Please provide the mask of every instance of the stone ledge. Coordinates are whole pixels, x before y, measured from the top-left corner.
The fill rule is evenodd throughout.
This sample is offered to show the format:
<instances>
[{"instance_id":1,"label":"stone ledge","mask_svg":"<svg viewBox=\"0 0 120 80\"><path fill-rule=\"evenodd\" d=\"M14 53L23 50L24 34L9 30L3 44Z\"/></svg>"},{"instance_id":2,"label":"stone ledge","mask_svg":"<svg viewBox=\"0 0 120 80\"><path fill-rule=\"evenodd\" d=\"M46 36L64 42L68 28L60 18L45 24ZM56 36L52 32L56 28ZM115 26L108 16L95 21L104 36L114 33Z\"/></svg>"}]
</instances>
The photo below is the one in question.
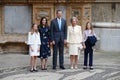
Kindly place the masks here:
<instances>
[{"instance_id":1,"label":"stone ledge","mask_svg":"<svg viewBox=\"0 0 120 80\"><path fill-rule=\"evenodd\" d=\"M93 22L92 25L96 28L116 28L120 29L120 23L107 22Z\"/></svg>"},{"instance_id":2,"label":"stone ledge","mask_svg":"<svg viewBox=\"0 0 120 80\"><path fill-rule=\"evenodd\" d=\"M0 54L5 53L10 53L8 52L16 53L14 52L21 53L27 53L28 51L27 44L26 43L27 39L27 35L11 34L9 35L0 35Z\"/></svg>"},{"instance_id":3,"label":"stone ledge","mask_svg":"<svg viewBox=\"0 0 120 80\"><path fill-rule=\"evenodd\" d=\"M26 39L27 41L27 36L25 35L0 35L1 39L0 37L0 44L4 44L8 42L13 43L25 43Z\"/></svg>"}]
</instances>

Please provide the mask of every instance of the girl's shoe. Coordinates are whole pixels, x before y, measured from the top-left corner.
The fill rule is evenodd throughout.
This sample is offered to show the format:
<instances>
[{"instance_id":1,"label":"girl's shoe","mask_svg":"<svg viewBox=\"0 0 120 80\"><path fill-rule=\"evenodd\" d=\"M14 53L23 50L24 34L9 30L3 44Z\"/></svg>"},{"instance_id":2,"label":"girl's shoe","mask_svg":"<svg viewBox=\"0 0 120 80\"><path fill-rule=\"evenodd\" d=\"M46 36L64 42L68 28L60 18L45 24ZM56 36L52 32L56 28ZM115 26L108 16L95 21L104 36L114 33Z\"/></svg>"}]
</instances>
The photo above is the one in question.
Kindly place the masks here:
<instances>
[{"instance_id":1,"label":"girl's shoe","mask_svg":"<svg viewBox=\"0 0 120 80\"><path fill-rule=\"evenodd\" d=\"M84 66L83 69L87 69L87 66Z\"/></svg>"},{"instance_id":2,"label":"girl's shoe","mask_svg":"<svg viewBox=\"0 0 120 80\"><path fill-rule=\"evenodd\" d=\"M92 70L93 70L93 67L91 65L89 69Z\"/></svg>"},{"instance_id":3,"label":"girl's shoe","mask_svg":"<svg viewBox=\"0 0 120 80\"><path fill-rule=\"evenodd\" d=\"M38 70L37 69L33 69L33 71L38 72Z\"/></svg>"},{"instance_id":4,"label":"girl's shoe","mask_svg":"<svg viewBox=\"0 0 120 80\"><path fill-rule=\"evenodd\" d=\"M44 66L44 70L47 70L47 66L45 64Z\"/></svg>"},{"instance_id":5,"label":"girl's shoe","mask_svg":"<svg viewBox=\"0 0 120 80\"><path fill-rule=\"evenodd\" d=\"M33 72L35 70L31 69L30 72Z\"/></svg>"},{"instance_id":6,"label":"girl's shoe","mask_svg":"<svg viewBox=\"0 0 120 80\"><path fill-rule=\"evenodd\" d=\"M44 68L41 64L41 70L44 70Z\"/></svg>"}]
</instances>

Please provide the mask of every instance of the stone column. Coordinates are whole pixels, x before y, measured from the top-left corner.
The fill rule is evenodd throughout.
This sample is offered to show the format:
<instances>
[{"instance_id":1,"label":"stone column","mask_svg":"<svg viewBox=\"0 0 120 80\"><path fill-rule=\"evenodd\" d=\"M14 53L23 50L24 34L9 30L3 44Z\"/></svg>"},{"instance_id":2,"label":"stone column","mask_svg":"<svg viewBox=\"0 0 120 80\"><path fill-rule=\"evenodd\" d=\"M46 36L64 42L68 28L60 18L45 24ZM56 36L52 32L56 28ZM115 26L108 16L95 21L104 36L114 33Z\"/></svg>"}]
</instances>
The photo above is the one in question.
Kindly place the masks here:
<instances>
[{"instance_id":1,"label":"stone column","mask_svg":"<svg viewBox=\"0 0 120 80\"><path fill-rule=\"evenodd\" d=\"M2 33L2 5L0 5L0 36ZM0 54L4 52L3 51L1 45L0 46ZM0 41L1 41L1 40L0 39Z\"/></svg>"},{"instance_id":2,"label":"stone column","mask_svg":"<svg viewBox=\"0 0 120 80\"><path fill-rule=\"evenodd\" d=\"M0 35L2 32L2 6L0 4Z\"/></svg>"}]
</instances>

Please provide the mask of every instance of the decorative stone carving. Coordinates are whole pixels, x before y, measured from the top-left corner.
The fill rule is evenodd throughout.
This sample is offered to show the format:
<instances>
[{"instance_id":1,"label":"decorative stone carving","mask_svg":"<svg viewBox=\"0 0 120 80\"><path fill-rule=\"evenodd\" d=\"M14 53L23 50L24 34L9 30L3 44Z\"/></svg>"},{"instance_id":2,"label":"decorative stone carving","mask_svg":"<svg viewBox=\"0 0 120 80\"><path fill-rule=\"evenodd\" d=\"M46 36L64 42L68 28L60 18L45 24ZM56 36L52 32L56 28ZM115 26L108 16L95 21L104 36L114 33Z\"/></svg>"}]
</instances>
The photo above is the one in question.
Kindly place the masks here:
<instances>
[{"instance_id":1,"label":"decorative stone carving","mask_svg":"<svg viewBox=\"0 0 120 80\"><path fill-rule=\"evenodd\" d=\"M40 20L42 16L43 17L47 17L48 20L51 19L50 14L50 10L49 9L45 10L47 9L44 10L43 9L39 10L36 14L36 20Z\"/></svg>"},{"instance_id":2,"label":"decorative stone carving","mask_svg":"<svg viewBox=\"0 0 120 80\"><path fill-rule=\"evenodd\" d=\"M47 6L43 5L44 6L40 5L36 5L34 6L33 7L33 22L39 24L40 22L41 17L46 17L48 20L48 24L50 24L50 21L52 17L52 13L51 15L52 11L52 7L51 6Z\"/></svg>"},{"instance_id":3,"label":"decorative stone carving","mask_svg":"<svg viewBox=\"0 0 120 80\"><path fill-rule=\"evenodd\" d=\"M74 16L78 18L79 21L81 18L81 12L82 14L81 10L78 10L72 9L72 16Z\"/></svg>"},{"instance_id":4,"label":"decorative stone carving","mask_svg":"<svg viewBox=\"0 0 120 80\"><path fill-rule=\"evenodd\" d=\"M89 4L85 4L83 8L83 13L82 24L84 30L86 25L86 24L88 21L91 22L91 5Z\"/></svg>"},{"instance_id":5,"label":"decorative stone carving","mask_svg":"<svg viewBox=\"0 0 120 80\"><path fill-rule=\"evenodd\" d=\"M72 7L71 13L71 17L75 16L76 17L78 18L78 25L81 25L82 23L81 24L82 20L82 7L80 6L81 7L77 6L76 7Z\"/></svg>"}]
</instances>

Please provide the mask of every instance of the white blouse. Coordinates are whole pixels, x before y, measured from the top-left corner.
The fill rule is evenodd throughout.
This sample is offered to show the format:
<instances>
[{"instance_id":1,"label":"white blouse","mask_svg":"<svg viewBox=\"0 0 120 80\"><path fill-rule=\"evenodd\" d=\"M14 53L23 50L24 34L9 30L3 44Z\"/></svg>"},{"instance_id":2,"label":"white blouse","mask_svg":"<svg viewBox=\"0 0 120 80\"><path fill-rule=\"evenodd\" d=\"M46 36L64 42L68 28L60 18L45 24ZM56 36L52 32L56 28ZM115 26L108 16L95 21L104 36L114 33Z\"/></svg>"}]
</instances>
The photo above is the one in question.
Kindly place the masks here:
<instances>
[{"instance_id":1,"label":"white blouse","mask_svg":"<svg viewBox=\"0 0 120 80\"><path fill-rule=\"evenodd\" d=\"M94 31L92 33L92 30L85 30L83 33L83 42L85 42L86 41L88 36L94 36L92 35L96 36L96 35Z\"/></svg>"},{"instance_id":2,"label":"white blouse","mask_svg":"<svg viewBox=\"0 0 120 80\"><path fill-rule=\"evenodd\" d=\"M38 32L38 34L34 32L32 35L30 31L28 34L28 40L27 44L30 45L41 45L40 34Z\"/></svg>"}]
</instances>

